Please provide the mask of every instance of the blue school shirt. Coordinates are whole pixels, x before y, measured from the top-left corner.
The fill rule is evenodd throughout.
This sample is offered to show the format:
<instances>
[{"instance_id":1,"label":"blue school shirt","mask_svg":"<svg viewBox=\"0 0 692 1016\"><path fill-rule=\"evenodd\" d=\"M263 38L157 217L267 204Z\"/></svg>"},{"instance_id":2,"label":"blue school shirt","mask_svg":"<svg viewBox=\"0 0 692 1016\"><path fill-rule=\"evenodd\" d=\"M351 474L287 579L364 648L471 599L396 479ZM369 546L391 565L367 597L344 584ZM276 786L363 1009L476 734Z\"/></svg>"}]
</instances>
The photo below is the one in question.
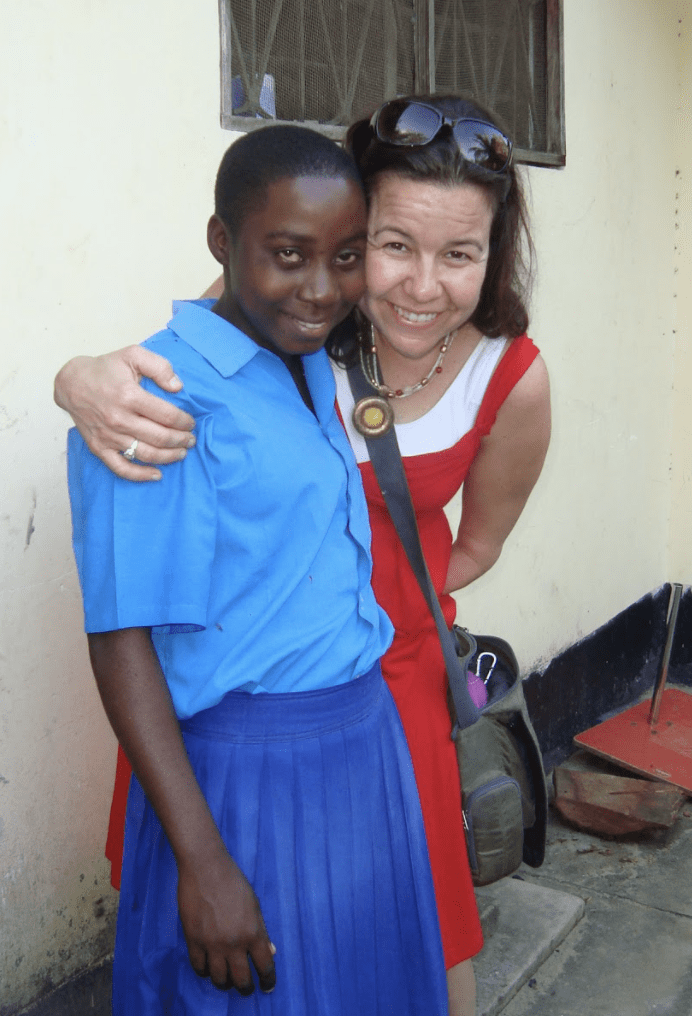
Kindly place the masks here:
<instances>
[{"instance_id":1,"label":"blue school shirt","mask_svg":"<svg viewBox=\"0 0 692 1016\"><path fill-rule=\"evenodd\" d=\"M391 643L392 626L371 592L370 526L359 471L335 409L335 385L325 351L302 358L316 416L305 405L284 362L209 309L214 300L178 304L167 328L143 344L168 358L185 385L180 394L163 396L195 417L197 443L182 462L162 467L163 480L139 484L118 479L91 454L76 430L68 438L69 483L73 523L73 542L83 596L86 632L98 632L148 626L180 719L216 704L229 691L305 691L343 683L368 671Z\"/></svg>"}]
</instances>

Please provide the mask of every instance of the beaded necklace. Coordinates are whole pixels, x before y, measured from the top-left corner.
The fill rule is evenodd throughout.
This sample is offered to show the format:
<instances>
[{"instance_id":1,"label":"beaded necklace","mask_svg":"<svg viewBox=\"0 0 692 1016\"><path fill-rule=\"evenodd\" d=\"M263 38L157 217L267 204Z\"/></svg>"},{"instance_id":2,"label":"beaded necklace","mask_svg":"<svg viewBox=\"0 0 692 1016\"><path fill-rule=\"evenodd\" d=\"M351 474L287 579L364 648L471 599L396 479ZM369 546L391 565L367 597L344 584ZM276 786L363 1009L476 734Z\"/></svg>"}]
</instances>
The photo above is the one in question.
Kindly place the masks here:
<instances>
[{"instance_id":1,"label":"beaded necklace","mask_svg":"<svg viewBox=\"0 0 692 1016\"><path fill-rule=\"evenodd\" d=\"M361 367L369 383L383 396L389 399L406 397L424 388L436 373L441 373L443 360L454 340L456 330L447 334L443 340L436 360L428 374L420 381L413 385L398 390L394 390L385 385L381 377L375 342L374 326L370 322L370 346L368 351L364 351L364 342L359 340L359 350Z\"/></svg>"}]
</instances>

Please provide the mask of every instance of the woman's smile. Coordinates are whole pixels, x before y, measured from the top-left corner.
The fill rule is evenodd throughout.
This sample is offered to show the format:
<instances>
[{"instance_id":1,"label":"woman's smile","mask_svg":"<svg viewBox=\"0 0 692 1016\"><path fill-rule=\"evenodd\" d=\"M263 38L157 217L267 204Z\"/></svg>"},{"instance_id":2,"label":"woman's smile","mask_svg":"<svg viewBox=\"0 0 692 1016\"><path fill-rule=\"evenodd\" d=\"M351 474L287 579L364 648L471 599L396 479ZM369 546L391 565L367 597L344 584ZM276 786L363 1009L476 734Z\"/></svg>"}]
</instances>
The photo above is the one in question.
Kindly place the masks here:
<instances>
[{"instance_id":1,"label":"woman's smile","mask_svg":"<svg viewBox=\"0 0 692 1016\"><path fill-rule=\"evenodd\" d=\"M394 311L408 323L415 324L428 324L438 317L439 312L417 312L392 304Z\"/></svg>"}]
</instances>

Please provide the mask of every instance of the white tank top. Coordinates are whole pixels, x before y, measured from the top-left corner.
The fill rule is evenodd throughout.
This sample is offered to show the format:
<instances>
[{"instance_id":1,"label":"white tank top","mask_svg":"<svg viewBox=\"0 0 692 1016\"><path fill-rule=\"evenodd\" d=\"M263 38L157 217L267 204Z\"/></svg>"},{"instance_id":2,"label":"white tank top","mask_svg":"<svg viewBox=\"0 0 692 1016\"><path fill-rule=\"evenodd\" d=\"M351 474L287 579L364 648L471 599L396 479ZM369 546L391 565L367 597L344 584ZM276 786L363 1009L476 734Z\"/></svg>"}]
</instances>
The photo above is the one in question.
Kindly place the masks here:
<instances>
[{"instance_id":1,"label":"white tank top","mask_svg":"<svg viewBox=\"0 0 692 1016\"><path fill-rule=\"evenodd\" d=\"M502 339L483 337L453 382L434 406L418 420L394 425L402 457L408 457L441 451L453 446L472 428L489 382L508 344ZM369 456L365 440L355 428L352 421L354 402L345 369L330 360L336 381L337 400L347 433L358 462L369 461Z\"/></svg>"}]
</instances>

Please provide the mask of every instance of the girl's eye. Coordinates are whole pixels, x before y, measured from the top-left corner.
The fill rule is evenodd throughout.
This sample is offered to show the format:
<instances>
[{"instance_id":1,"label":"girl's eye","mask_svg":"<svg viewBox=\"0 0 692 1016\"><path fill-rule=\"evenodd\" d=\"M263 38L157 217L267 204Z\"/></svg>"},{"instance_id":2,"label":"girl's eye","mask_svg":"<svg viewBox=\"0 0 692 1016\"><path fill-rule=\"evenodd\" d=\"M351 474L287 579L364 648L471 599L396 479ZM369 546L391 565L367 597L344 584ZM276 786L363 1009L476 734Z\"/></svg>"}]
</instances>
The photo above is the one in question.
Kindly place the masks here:
<instances>
[{"instance_id":1,"label":"girl's eye","mask_svg":"<svg viewBox=\"0 0 692 1016\"><path fill-rule=\"evenodd\" d=\"M385 244L385 249L389 250L396 253L404 252L408 249L405 244L399 241L392 241Z\"/></svg>"},{"instance_id":2,"label":"girl's eye","mask_svg":"<svg viewBox=\"0 0 692 1016\"><path fill-rule=\"evenodd\" d=\"M470 260L470 255L466 252L458 250L452 250L447 253L447 257L451 260L458 263L463 263Z\"/></svg>"},{"instance_id":3,"label":"girl's eye","mask_svg":"<svg viewBox=\"0 0 692 1016\"><path fill-rule=\"evenodd\" d=\"M281 262L287 265L299 265L302 261L302 256L298 250L288 248L277 251L277 256Z\"/></svg>"},{"instance_id":4,"label":"girl's eye","mask_svg":"<svg viewBox=\"0 0 692 1016\"><path fill-rule=\"evenodd\" d=\"M351 266L357 264L363 259L363 255L361 251L353 250L344 250L337 255L336 260L337 264L341 266Z\"/></svg>"}]
</instances>

